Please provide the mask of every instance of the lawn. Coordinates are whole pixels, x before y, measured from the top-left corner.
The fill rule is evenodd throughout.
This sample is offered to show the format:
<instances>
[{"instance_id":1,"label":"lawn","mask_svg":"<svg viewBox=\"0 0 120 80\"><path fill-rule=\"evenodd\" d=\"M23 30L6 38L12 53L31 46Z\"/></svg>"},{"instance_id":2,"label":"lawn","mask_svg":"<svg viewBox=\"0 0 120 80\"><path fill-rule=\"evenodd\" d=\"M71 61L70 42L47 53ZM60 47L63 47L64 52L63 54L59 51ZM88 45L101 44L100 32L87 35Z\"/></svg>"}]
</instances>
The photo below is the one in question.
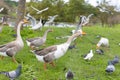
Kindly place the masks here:
<instances>
[{"instance_id":1,"label":"lawn","mask_svg":"<svg viewBox=\"0 0 120 80\"><path fill-rule=\"evenodd\" d=\"M49 27L45 27L41 30L35 31L29 30L28 28L24 28L21 32L22 37L24 41L24 47L21 51L17 53L15 57L17 61L21 64L22 64L22 73L20 77L19 76L19 80L31 80L34 78L36 78L38 80L65 80L65 74L68 69L71 69L74 73L74 80L120 80L119 75L120 77L120 64L116 64L115 66L116 70L111 74L107 74L105 71L106 66L108 61L113 59L115 55L118 55L120 58L120 46L117 44L120 43L120 29L119 25L112 28L97 26L88 27L84 27L83 30L84 31L88 34L87 35L80 37L78 37L75 41L77 44L75 49L68 50L65 55L60 58L59 59L54 61L56 65L55 67L50 66L52 65L47 65L47 69L45 72L43 68L43 63L38 61L33 53L30 52L30 49L26 44L25 40L28 38L37 37L37 36L41 36L45 33L43 32L49 28L51 28L55 31L48 33L47 40L45 46L41 46L40 48L43 48L51 45L64 43L67 39L56 39L56 37L71 35L70 31L75 28L65 28ZM95 53L96 48L96 44L99 40L99 39L95 37L98 35L100 35L105 37L109 39L110 41L110 47L108 50L105 48L101 48L105 51L104 55L99 55ZM0 43L1 45L5 43L9 42L15 39L16 38L12 35L16 33L11 28L6 26L5 28L4 26L2 33L0 33ZM2 60L0 60L0 71L10 71L16 69L16 68L18 65L12 61L13 60L9 57L6 57ZM94 54L93 58L89 61L85 61L81 55L88 53L91 48L94 52ZM0 76L0 80L9 80L7 77L1 74Z\"/></svg>"}]
</instances>

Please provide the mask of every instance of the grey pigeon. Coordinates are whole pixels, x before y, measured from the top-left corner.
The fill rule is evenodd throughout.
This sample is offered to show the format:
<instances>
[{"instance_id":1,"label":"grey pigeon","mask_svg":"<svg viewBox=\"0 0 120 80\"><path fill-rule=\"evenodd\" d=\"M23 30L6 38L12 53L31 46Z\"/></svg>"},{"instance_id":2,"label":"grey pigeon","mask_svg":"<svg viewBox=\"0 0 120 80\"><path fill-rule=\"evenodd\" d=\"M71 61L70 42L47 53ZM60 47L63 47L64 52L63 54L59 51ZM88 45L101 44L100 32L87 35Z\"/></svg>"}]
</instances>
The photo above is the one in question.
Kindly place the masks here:
<instances>
[{"instance_id":1,"label":"grey pigeon","mask_svg":"<svg viewBox=\"0 0 120 80\"><path fill-rule=\"evenodd\" d=\"M115 71L115 68L113 64L112 65L112 61L110 61L109 60L108 65L105 71L108 73L111 73Z\"/></svg>"},{"instance_id":2,"label":"grey pigeon","mask_svg":"<svg viewBox=\"0 0 120 80\"><path fill-rule=\"evenodd\" d=\"M102 49L98 49L97 48L96 53L100 54L104 54L104 51Z\"/></svg>"},{"instance_id":3,"label":"grey pigeon","mask_svg":"<svg viewBox=\"0 0 120 80\"><path fill-rule=\"evenodd\" d=\"M76 48L76 43L72 44L74 45L70 45L68 49L71 49Z\"/></svg>"},{"instance_id":4,"label":"grey pigeon","mask_svg":"<svg viewBox=\"0 0 120 80\"><path fill-rule=\"evenodd\" d=\"M69 69L67 73L66 71L65 78L66 76L66 80L71 80L75 77L74 76L73 72Z\"/></svg>"},{"instance_id":5,"label":"grey pigeon","mask_svg":"<svg viewBox=\"0 0 120 80\"><path fill-rule=\"evenodd\" d=\"M116 57L112 60L112 64L114 65L118 63L119 63L119 59L118 56L114 56Z\"/></svg>"},{"instance_id":6,"label":"grey pigeon","mask_svg":"<svg viewBox=\"0 0 120 80\"><path fill-rule=\"evenodd\" d=\"M21 75L21 71L22 67L23 66L19 65L16 70L10 71L9 72L5 71L0 72L0 74L4 74L5 75L9 78L11 79L9 80L13 80Z\"/></svg>"}]
</instances>

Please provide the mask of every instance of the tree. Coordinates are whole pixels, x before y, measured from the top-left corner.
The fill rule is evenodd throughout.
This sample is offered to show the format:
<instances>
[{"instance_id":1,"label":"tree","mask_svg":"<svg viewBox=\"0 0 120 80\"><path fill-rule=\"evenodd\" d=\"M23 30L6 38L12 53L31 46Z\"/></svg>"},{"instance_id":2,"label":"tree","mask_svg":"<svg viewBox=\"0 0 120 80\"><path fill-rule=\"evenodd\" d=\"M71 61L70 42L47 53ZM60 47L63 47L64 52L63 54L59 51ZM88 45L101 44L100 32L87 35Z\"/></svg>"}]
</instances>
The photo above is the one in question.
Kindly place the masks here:
<instances>
[{"instance_id":1,"label":"tree","mask_svg":"<svg viewBox=\"0 0 120 80\"><path fill-rule=\"evenodd\" d=\"M18 23L24 18L25 10L25 6L26 0L19 0L17 12L17 17L15 29L16 31Z\"/></svg>"}]
</instances>

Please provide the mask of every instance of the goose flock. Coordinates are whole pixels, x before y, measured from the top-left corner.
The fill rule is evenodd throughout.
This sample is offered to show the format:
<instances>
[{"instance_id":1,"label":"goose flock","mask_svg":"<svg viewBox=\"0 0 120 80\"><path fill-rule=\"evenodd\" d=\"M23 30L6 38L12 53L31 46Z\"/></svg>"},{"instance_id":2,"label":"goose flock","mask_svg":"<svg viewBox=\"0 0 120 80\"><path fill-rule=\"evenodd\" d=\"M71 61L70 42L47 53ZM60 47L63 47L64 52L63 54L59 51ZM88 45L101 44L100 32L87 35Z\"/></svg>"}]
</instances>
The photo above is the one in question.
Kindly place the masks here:
<instances>
[{"instance_id":1,"label":"goose flock","mask_svg":"<svg viewBox=\"0 0 120 80\"><path fill-rule=\"evenodd\" d=\"M60 58L66 54L69 48L70 49L75 48L76 44L76 42L72 47L71 44L73 41L79 37L83 36L81 35L86 35L87 33L82 30L82 27L89 23L89 18L94 14L90 14L88 17L82 16L80 16L80 20L75 30L72 30L72 34L69 36L67 36L68 39L64 43L51 45L44 48L43 49L39 49L39 47L43 46L46 43L47 37L48 32L53 32L53 30L51 29L47 29L42 37L34 37L26 39L26 42L31 51L34 55L38 61L43 62L43 67L45 71L47 68L47 64L49 64L53 66L56 66L54 62L55 60ZM17 27L17 35L16 39L8 43L1 45L0 46L0 51L1 59L2 59L6 56L11 57L14 62L18 64L17 60L15 59L15 55L21 50L24 48L24 43L22 37L20 33L21 26L26 23L31 22L31 28L28 28L32 30L37 30L42 28L43 24L42 21L42 17L38 23L37 23L36 19L28 13L27 16L24 17L27 19L22 19L19 23ZM22 65L19 65L17 69L12 71L1 71L0 74L2 74L6 75L9 79L14 80L14 79L19 77L21 73ZM101 54L102 54L105 52L100 48L104 46L108 48L109 46L109 39L104 37L100 37L100 39L96 45L96 53ZM105 70L107 73L111 73L115 71L115 64L119 63L119 58L118 56L114 56L116 57L112 60L108 61L108 64ZM91 60L94 56L94 51L91 49L89 53L84 56L83 60L87 61L91 61ZM68 80L72 80L74 79L74 75L70 69L67 73L66 71L65 78ZM32 6L31 6L33 9L37 11L36 15L37 14L40 14L45 11L49 9L48 7L42 10L41 11ZM52 23L54 20L58 15L54 15L56 16L50 16L47 23ZM0 12L4 9L3 7L0 11ZM1 32L2 31L2 27L0 27ZM4 26L3 24L2 26Z\"/></svg>"}]
</instances>

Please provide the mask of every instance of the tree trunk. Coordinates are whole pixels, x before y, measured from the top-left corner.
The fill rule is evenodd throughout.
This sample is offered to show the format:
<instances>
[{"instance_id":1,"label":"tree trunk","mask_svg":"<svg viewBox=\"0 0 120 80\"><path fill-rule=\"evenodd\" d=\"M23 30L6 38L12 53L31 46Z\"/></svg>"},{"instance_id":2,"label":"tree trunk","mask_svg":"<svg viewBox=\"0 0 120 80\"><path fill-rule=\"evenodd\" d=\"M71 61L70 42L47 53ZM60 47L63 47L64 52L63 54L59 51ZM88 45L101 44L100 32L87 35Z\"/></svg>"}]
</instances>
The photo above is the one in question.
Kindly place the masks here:
<instances>
[{"instance_id":1,"label":"tree trunk","mask_svg":"<svg viewBox=\"0 0 120 80\"><path fill-rule=\"evenodd\" d=\"M17 12L17 17L16 21L15 30L17 29L17 26L20 21L24 18L25 10L25 6L26 0L19 0Z\"/></svg>"}]
</instances>

